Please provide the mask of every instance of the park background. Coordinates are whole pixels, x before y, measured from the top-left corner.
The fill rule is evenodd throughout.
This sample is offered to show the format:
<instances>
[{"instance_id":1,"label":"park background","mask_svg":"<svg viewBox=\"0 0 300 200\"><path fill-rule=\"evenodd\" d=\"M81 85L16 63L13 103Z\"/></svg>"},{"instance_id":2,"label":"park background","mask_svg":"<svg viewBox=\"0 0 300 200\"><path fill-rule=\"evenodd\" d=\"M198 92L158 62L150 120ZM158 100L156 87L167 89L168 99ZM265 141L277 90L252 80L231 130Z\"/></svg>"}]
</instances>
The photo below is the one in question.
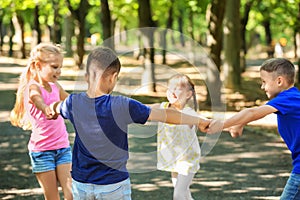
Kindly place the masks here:
<instances>
[{"instance_id":1,"label":"park background","mask_svg":"<svg viewBox=\"0 0 300 200\"><path fill-rule=\"evenodd\" d=\"M200 108L199 113L209 117L220 114L225 117L246 107L261 105L268 100L260 88L259 67L264 60L273 57L285 57L294 62L298 73L300 19L300 1L292 0L272 0L268 1L256 0L151 0L100 0L67 0L63 1L31 0L20 1L12 0L0 0L0 100L0 150L1 157L0 166L0 199L42 199L41 191L35 178L31 173L29 159L27 153L27 144L30 132L11 126L9 122L9 112L13 107L19 74L26 65L30 49L39 42L51 42L60 44L65 53L64 66L60 82L68 92L79 92L86 86L83 79L85 57L89 51L98 45L108 46L118 52L123 67L120 76L120 80L115 91L137 99L145 103L157 103L165 100L164 96L166 80L174 73L187 73L195 82ZM247 126L241 138L233 139L225 133L220 136L213 147L202 160L201 167L194 180L191 189L195 199L278 199L291 170L291 159L286 147L278 135L276 128L276 117L271 117ZM136 156L129 161L132 183L133 199L172 199L172 187L168 173L155 170L155 159L143 155L152 155L156 150L155 126L149 124L145 129L135 125L130 127L129 139L130 151ZM67 121L71 142L75 132ZM203 133L198 133L201 145L206 137ZM297 73L296 82L298 87L299 79Z\"/></svg>"}]
</instances>

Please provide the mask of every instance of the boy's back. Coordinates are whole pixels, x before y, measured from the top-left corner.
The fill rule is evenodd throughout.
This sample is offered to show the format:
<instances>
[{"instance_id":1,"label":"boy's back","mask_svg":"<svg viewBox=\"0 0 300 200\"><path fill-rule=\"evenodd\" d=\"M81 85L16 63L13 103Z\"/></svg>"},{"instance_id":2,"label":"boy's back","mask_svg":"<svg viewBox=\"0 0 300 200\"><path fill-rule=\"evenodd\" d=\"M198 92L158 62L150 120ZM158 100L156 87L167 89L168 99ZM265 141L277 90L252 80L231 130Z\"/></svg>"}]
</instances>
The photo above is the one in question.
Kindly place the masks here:
<instances>
[{"instance_id":1,"label":"boy's back","mask_svg":"<svg viewBox=\"0 0 300 200\"><path fill-rule=\"evenodd\" d=\"M128 156L128 148L127 125L131 123L145 123L150 113L150 108L132 99L120 96L104 95L94 98L89 98L86 93L80 93L78 94L71 94L64 102L61 107L61 115L65 118L70 120L74 126L76 133L74 144L73 154L72 177L77 181L103 185L115 183L125 180L129 177L126 167Z\"/></svg>"}]
</instances>

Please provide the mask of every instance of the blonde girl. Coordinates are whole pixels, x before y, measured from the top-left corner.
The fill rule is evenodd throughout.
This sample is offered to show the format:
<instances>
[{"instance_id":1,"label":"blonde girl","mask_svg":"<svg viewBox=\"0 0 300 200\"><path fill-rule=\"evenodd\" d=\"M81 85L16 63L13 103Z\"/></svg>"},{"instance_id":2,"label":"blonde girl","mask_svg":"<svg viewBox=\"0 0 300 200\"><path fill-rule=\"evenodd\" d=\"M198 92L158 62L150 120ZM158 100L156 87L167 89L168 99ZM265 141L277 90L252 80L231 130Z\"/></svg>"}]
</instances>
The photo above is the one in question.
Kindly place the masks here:
<instances>
[{"instance_id":1,"label":"blonde girl","mask_svg":"<svg viewBox=\"0 0 300 200\"><path fill-rule=\"evenodd\" d=\"M36 177L43 191L46 200L60 200L58 188L58 184L60 184L64 195L64 199L73 199L71 189L71 177L70 173L71 165L71 150L66 129L62 116L53 116L49 105L56 101L63 100L69 95L62 88L57 81L61 73L63 58L60 48L52 44L40 43L31 51L28 64L20 77L18 90L17 92L15 105L11 113L11 122L14 126L18 126L24 129L32 129L32 131L28 145L30 159L31 159L32 170ZM47 120L51 118L58 118L55 120Z\"/></svg>"},{"instance_id":2,"label":"blonde girl","mask_svg":"<svg viewBox=\"0 0 300 200\"><path fill-rule=\"evenodd\" d=\"M196 133L196 127L187 125L175 125L163 123L159 123L158 126L157 142L158 148L157 166L159 170L167 171L171 172L172 183L174 187L173 198L175 200L191 200L192 198L191 193L189 188L192 182L192 180L195 174L199 169L200 155L200 148ZM167 96L168 102L161 103L160 108L173 108L187 114L197 116L196 109L197 111L197 103L194 85L189 77L181 74L177 74L169 79L168 84ZM189 99L193 99L194 109L188 106Z\"/></svg>"}]
</instances>

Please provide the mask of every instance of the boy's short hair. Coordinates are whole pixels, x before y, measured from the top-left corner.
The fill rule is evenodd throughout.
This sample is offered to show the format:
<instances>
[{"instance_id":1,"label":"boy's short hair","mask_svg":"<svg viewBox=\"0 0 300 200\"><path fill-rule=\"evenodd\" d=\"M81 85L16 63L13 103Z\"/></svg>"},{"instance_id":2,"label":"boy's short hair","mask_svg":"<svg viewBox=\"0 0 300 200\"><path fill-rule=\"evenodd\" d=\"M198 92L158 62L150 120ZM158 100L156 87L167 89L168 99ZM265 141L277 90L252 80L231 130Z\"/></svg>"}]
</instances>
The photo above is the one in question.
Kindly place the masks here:
<instances>
[{"instance_id":1,"label":"boy's short hair","mask_svg":"<svg viewBox=\"0 0 300 200\"><path fill-rule=\"evenodd\" d=\"M262 65L260 69L261 72L263 70L271 73L275 72L273 73L277 76L276 77L280 76L284 76L288 82L290 84L294 84L295 80L295 68L293 64L288 60L283 58L272 58L267 60L262 64Z\"/></svg>"},{"instance_id":2,"label":"boy's short hair","mask_svg":"<svg viewBox=\"0 0 300 200\"><path fill-rule=\"evenodd\" d=\"M91 71L92 70L100 70L104 72L105 73L112 73L116 72L119 73L121 66L118 56L109 48L105 47L98 47L90 52L90 54L88 55L86 67L86 72L88 75Z\"/></svg>"}]
</instances>

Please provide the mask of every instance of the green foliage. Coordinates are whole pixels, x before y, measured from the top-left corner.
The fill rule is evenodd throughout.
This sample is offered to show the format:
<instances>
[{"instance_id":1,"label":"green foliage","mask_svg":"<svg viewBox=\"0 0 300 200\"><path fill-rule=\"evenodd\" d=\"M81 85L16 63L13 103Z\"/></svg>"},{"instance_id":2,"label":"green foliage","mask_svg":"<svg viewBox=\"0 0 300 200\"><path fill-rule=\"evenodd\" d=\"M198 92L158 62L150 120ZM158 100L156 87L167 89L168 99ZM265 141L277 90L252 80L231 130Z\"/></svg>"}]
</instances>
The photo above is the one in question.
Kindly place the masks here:
<instances>
[{"instance_id":1,"label":"green foliage","mask_svg":"<svg viewBox=\"0 0 300 200\"><path fill-rule=\"evenodd\" d=\"M243 9L246 3L253 3L250 11L248 23L246 27L248 41L251 41L251 35L258 32L263 42L265 35L265 31L262 24L265 20L270 20L271 24L271 30L273 38L277 40L282 37L287 38L293 38L295 27L297 23L298 8L299 0L271 0L267 1L259 0L241 0L241 6L240 11L242 16L244 11ZM206 17L206 12L211 0L151 0L152 18L156 23L158 27L162 28L166 27L169 14L169 10L173 1L173 29L178 31L178 19L180 16L183 20L183 31L184 35L194 34L195 40L205 42L208 24ZM65 1L59 0L0 0L0 16L4 25L8 26L14 14L17 13L25 20L25 27L27 32L31 32L34 21L34 10L37 4L39 7L39 21L43 30L54 25L54 12L56 8L61 16L60 23L63 25L64 17L70 13ZM112 19L115 24L116 28L121 31L133 29L138 27L138 4L137 0L108 0ZM100 0L87 0L91 7L86 18L86 32L91 34L103 32L100 20L101 18ZM77 9L80 4L80 0L69 0L73 9ZM293 41L289 39L289 45L293 45Z\"/></svg>"}]
</instances>

